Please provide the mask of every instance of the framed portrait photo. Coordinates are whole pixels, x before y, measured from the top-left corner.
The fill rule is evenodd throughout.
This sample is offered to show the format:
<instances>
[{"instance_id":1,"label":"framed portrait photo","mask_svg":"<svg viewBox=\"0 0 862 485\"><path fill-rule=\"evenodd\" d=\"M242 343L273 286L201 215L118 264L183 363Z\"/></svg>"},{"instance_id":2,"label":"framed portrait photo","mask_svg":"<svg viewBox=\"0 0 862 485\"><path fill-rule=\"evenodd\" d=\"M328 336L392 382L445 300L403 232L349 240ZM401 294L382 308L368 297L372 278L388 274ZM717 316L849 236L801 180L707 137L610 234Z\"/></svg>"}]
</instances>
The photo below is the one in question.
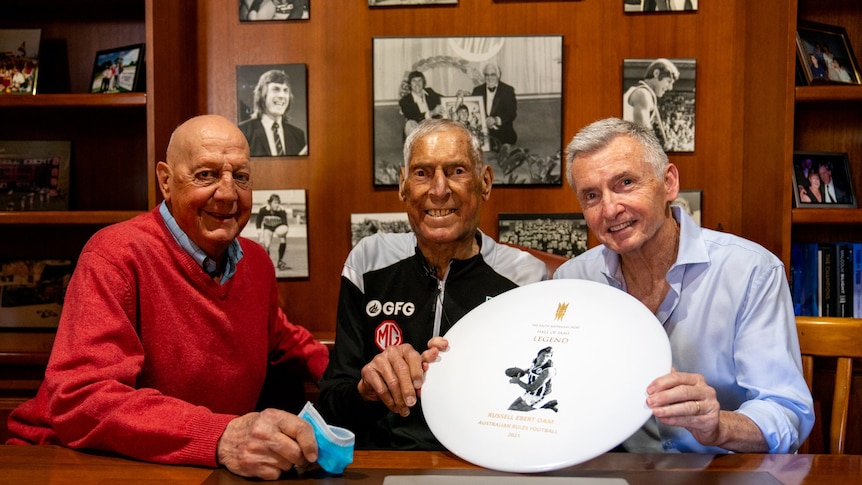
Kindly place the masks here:
<instances>
[{"instance_id":1,"label":"framed portrait photo","mask_svg":"<svg viewBox=\"0 0 862 485\"><path fill-rule=\"evenodd\" d=\"M252 212L249 221L240 235L257 242L267 251L275 269L277 278L301 278L309 276L307 215L307 204L306 191L301 189L252 190Z\"/></svg>"},{"instance_id":2,"label":"framed portrait photo","mask_svg":"<svg viewBox=\"0 0 862 485\"><path fill-rule=\"evenodd\" d=\"M273 157L308 156L308 113L307 70L305 64L273 64L271 65L249 65L237 66L236 71L237 105L238 126L248 141L252 157Z\"/></svg>"},{"instance_id":3,"label":"framed portrait photo","mask_svg":"<svg viewBox=\"0 0 862 485\"><path fill-rule=\"evenodd\" d=\"M118 93L139 91L139 82L144 63L144 52L145 44L135 44L116 48L98 51L96 54L90 84L90 93Z\"/></svg>"},{"instance_id":4,"label":"framed portrait photo","mask_svg":"<svg viewBox=\"0 0 862 485\"><path fill-rule=\"evenodd\" d=\"M0 94L35 94L39 71L39 55L41 39L41 29L0 29Z\"/></svg>"},{"instance_id":5,"label":"framed portrait photo","mask_svg":"<svg viewBox=\"0 0 862 485\"><path fill-rule=\"evenodd\" d=\"M795 207L802 208L835 208L842 207L853 208L857 207L850 170L850 165L847 153L815 152L795 152L793 156L793 171L794 199Z\"/></svg>"},{"instance_id":6,"label":"framed portrait photo","mask_svg":"<svg viewBox=\"0 0 862 485\"><path fill-rule=\"evenodd\" d=\"M572 258L588 250L588 229L582 213L501 213L498 217L498 241L502 243L513 244L565 257Z\"/></svg>"},{"instance_id":7,"label":"framed portrait photo","mask_svg":"<svg viewBox=\"0 0 862 485\"><path fill-rule=\"evenodd\" d=\"M483 146L484 162L493 168L496 185L562 185L562 35L546 36L454 37L380 37L372 39L373 77L373 170L375 186L396 186L403 162L403 144L409 132L424 119L458 117L458 107L465 105L462 115Z\"/></svg>"},{"instance_id":8,"label":"framed portrait photo","mask_svg":"<svg viewBox=\"0 0 862 485\"><path fill-rule=\"evenodd\" d=\"M692 58L649 58L645 59L623 59L623 70L622 118L628 121L636 122L652 128L666 152L693 152L695 147L696 60ZM669 85L668 81L671 77L675 80Z\"/></svg>"},{"instance_id":9,"label":"framed portrait photo","mask_svg":"<svg viewBox=\"0 0 862 485\"><path fill-rule=\"evenodd\" d=\"M826 83L862 84L859 68L845 29L843 27L804 21L797 25L797 59L804 82L809 85L813 84Z\"/></svg>"}]
</instances>

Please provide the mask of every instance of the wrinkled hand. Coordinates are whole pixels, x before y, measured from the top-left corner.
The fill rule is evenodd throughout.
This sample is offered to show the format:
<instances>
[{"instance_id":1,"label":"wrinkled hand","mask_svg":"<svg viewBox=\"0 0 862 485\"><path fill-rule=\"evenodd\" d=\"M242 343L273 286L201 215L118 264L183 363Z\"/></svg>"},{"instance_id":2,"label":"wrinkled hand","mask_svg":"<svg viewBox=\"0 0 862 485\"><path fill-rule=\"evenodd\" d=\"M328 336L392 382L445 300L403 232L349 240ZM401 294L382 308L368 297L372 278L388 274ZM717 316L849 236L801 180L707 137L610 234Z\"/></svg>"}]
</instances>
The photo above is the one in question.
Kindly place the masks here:
<instances>
[{"instance_id":1,"label":"wrinkled hand","mask_svg":"<svg viewBox=\"0 0 862 485\"><path fill-rule=\"evenodd\" d=\"M387 347L384 351L376 355L373 360L362 368L358 389L362 398L368 401L381 401L393 412L405 417L409 415L411 407L417 403L417 395L416 390L420 388L424 379L424 375L421 356L409 343Z\"/></svg>"},{"instance_id":2,"label":"wrinkled hand","mask_svg":"<svg viewBox=\"0 0 862 485\"><path fill-rule=\"evenodd\" d=\"M684 373L673 370L669 374L655 379L647 388L648 396L646 402L653 412L653 414L662 424L683 427L690 431L698 442L709 447L716 444L720 441L720 406L714 389L706 383L705 379L701 374Z\"/></svg>"},{"instance_id":3,"label":"wrinkled hand","mask_svg":"<svg viewBox=\"0 0 862 485\"><path fill-rule=\"evenodd\" d=\"M317 460L318 450L312 426L302 418L281 410L267 409L259 413L250 413L236 418L229 422L217 445L217 461L235 474L246 477L256 477L268 480L277 480L282 472L289 470L292 466L304 467Z\"/></svg>"}]
</instances>

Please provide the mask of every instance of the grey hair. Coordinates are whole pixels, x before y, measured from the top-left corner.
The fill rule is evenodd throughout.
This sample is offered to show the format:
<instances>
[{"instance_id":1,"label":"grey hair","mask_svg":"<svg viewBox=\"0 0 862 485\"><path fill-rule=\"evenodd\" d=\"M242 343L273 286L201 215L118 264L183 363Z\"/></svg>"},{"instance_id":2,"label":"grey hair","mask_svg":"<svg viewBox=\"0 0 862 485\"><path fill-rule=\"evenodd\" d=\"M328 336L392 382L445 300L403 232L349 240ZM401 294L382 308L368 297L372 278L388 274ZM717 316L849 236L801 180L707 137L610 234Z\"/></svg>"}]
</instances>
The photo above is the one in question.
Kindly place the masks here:
<instances>
[{"instance_id":1,"label":"grey hair","mask_svg":"<svg viewBox=\"0 0 862 485\"><path fill-rule=\"evenodd\" d=\"M417 141L429 135L445 131L453 130L461 133L470 139L470 146L468 151L468 155L474 163L477 173L482 166L484 162L480 139L461 122L449 119L429 119L421 122L417 126L406 138L403 149L404 165L405 170L409 168L409 163L412 156L413 148Z\"/></svg>"},{"instance_id":2,"label":"grey hair","mask_svg":"<svg viewBox=\"0 0 862 485\"><path fill-rule=\"evenodd\" d=\"M583 154L592 154L605 148L618 137L625 136L632 138L642 146L644 153L644 161L651 166L657 179L663 179L669 160L661 145L651 128L635 123L617 118L606 118L592 123L580 130L573 138L566 148L566 174L567 180L572 189L576 190L572 174L573 164L576 157Z\"/></svg>"}]
</instances>

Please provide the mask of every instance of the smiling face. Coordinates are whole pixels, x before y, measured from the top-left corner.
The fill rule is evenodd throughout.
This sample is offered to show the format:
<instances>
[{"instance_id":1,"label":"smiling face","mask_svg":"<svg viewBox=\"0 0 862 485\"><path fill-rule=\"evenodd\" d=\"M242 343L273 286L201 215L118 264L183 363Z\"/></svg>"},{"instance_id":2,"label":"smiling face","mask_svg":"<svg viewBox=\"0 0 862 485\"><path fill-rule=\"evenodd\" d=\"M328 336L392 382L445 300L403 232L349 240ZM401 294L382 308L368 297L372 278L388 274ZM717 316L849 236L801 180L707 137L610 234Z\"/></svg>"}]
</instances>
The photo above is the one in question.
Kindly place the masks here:
<instances>
[{"instance_id":1,"label":"smiling face","mask_svg":"<svg viewBox=\"0 0 862 485\"><path fill-rule=\"evenodd\" d=\"M266 87L265 100L264 105L266 114L275 119L282 118L289 107L290 95L290 88L287 84L275 83L268 83Z\"/></svg>"},{"instance_id":2,"label":"smiling face","mask_svg":"<svg viewBox=\"0 0 862 485\"><path fill-rule=\"evenodd\" d=\"M654 170L644 159L644 150L633 138L619 135L604 148L592 153L582 153L575 158L572 168L572 175L576 194L588 225L600 242L618 254L647 249L664 224L672 222L668 204L677 197L679 190L678 171L672 163L668 165L661 179L657 178Z\"/></svg>"},{"instance_id":3,"label":"smiling face","mask_svg":"<svg viewBox=\"0 0 862 485\"><path fill-rule=\"evenodd\" d=\"M168 206L179 226L192 241L216 261L221 261L227 248L249 220L252 201L249 149L245 137L233 123L219 116L207 115L191 119L176 129L167 151L167 162L158 162L157 171L161 191Z\"/></svg>"},{"instance_id":4,"label":"smiling face","mask_svg":"<svg viewBox=\"0 0 862 485\"><path fill-rule=\"evenodd\" d=\"M450 127L430 133L416 140L407 167L402 169L399 186L401 199L405 204L409 220L414 231L420 248L426 256L438 250L437 246L446 245L451 252L452 246L471 248L479 222L479 210L483 201L489 198L494 174L489 166L481 165L477 171L477 164L482 162L470 159L470 137L464 130L456 130Z\"/></svg>"}]
</instances>

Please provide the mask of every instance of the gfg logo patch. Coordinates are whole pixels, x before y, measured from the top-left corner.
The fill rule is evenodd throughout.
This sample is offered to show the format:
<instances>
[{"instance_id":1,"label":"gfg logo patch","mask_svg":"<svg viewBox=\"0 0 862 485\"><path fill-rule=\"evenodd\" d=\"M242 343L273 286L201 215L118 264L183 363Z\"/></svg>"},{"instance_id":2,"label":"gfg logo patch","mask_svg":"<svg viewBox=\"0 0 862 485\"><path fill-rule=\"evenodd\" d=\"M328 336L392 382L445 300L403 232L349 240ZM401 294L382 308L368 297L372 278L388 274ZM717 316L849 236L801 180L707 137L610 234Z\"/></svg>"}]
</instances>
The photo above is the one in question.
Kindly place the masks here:
<instances>
[{"instance_id":1,"label":"gfg logo patch","mask_svg":"<svg viewBox=\"0 0 862 485\"><path fill-rule=\"evenodd\" d=\"M374 338L376 344L381 351L392 345L400 345L403 341L402 332L394 320L386 320L379 325L375 330Z\"/></svg>"},{"instance_id":2,"label":"gfg logo patch","mask_svg":"<svg viewBox=\"0 0 862 485\"><path fill-rule=\"evenodd\" d=\"M370 317L375 317L381 314L388 316L395 316L400 314L406 316L412 316L415 310L415 305L411 302L384 302L382 303L378 300L370 300L366 306L366 314Z\"/></svg>"}]
</instances>

